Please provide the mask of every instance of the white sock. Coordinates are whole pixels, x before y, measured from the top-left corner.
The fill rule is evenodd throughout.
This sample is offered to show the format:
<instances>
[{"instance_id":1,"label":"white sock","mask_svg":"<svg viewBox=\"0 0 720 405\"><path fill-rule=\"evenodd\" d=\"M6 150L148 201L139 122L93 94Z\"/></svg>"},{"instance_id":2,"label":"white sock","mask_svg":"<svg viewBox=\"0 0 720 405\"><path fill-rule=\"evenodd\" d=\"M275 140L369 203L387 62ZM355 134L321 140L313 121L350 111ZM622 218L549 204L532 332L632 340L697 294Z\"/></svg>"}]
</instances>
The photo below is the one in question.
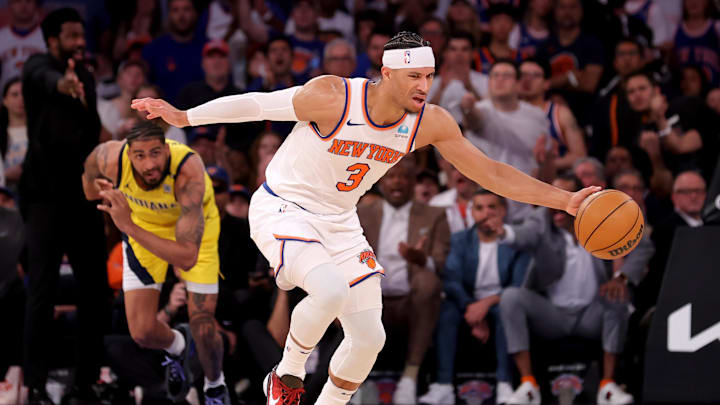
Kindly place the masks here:
<instances>
[{"instance_id":1,"label":"white sock","mask_svg":"<svg viewBox=\"0 0 720 405\"><path fill-rule=\"evenodd\" d=\"M314 405L344 405L348 403L352 396L357 390L353 391L344 390L334 385L330 379L328 379L324 386L320 395Z\"/></svg>"},{"instance_id":2,"label":"white sock","mask_svg":"<svg viewBox=\"0 0 720 405\"><path fill-rule=\"evenodd\" d=\"M295 342L290 333L288 333L282 358L277 368L276 373L279 377L290 375L297 377L304 380L306 374L305 365L313 349L308 350L302 347Z\"/></svg>"},{"instance_id":3,"label":"white sock","mask_svg":"<svg viewBox=\"0 0 720 405\"><path fill-rule=\"evenodd\" d=\"M178 331L174 329L171 329L174 335L174 339L170 346L164 350L172 355L177 356L181 355L185 347L186 343L183 335Z\"/></svg>"},{"instance_id":4,"label":"white sock","mask_svg":"<svg viewBox=\"0 0 720 405\"><path fill-rule=\"evenodd\" d=\"M204 383L204 389L202 390L206 391L209 389L225 385L225 381L224 374L221 370L220 376L215 381L211 381L206 377L205 376Z\"/></svg>"}]
</instances>

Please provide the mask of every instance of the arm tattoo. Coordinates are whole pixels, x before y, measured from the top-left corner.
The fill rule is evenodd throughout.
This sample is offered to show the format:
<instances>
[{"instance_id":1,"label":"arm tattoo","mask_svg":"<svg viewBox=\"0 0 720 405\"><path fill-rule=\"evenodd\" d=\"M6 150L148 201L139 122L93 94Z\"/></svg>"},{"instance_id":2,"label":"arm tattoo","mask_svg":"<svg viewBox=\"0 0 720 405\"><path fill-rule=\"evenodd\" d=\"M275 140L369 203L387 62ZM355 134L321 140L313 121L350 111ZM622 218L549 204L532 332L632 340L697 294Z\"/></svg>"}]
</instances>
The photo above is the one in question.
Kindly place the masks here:
<instances>
[{"instance_id":1,"label":"arm tattoo","mask_svg":"<svg viewBox=\"0 0 720 405\"><path fill-rule=\"evenodd\" d=\"M104 143L97 146L91 153L86 160L84 168L87 179L91 181L98 178L105 177L103 173L106 173L108 162L108 151L107 145Z\"/></svg>"},{"instance_id":2,"label":"arm tattoo","mask_svg":"<svg viewBox=\"0 0 720 405\"><path fill-rule=\"evenodd\" d=\"M176 240L179 242L190 242L200 247L204 230L204 215L202 206L205 186L203 181L199 181L191 179L178 190L178 200L181 206L181 213L176 225Z\"/></svg>"}]
</instances>

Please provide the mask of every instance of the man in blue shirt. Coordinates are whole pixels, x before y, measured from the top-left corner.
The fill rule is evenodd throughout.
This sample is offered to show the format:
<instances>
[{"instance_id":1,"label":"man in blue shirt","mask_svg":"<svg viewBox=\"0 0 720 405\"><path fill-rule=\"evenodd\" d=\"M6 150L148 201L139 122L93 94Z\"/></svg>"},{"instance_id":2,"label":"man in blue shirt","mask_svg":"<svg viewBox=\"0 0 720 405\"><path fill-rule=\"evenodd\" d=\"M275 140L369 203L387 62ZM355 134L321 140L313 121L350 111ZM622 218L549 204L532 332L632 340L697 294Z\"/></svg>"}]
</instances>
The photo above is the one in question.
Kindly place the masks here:
<instances>
[{"instance_id":1,"label":"man in blue shirt","mask_svg":"<svg viewBox=\"0 0 720 405\"><path fill-rule=\"evenodd\" d=\"M150 68L149 81L158 85L163 91L168 101L175 103L179 89L191 82L204 80L204 73L201 67L202 48L206 40L204 36L196 31L196 26L198 17L197 12L191 0L168 0L168 33L157 38L143 48L143 56Z\"/></svg>"}]
</instances>

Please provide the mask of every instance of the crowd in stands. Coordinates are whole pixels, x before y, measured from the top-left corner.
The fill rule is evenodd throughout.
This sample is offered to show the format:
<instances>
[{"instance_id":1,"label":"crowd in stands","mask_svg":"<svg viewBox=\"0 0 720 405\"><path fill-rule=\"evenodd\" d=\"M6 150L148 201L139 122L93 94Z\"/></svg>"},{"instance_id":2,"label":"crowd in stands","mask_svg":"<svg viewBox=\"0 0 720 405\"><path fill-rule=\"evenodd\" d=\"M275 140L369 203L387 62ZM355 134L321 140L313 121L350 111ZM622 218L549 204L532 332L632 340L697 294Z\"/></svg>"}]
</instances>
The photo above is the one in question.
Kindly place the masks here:
<instances>
[{"instance_id":1,"label":"crowd in stands","mask_svg":"<svg viewBox=\"0 0 720 405\"><path fill-rule=\"evenodd\" d=\"M83 160L98 142L121 139L146 116L130 109L132 98L160 97L183 110L222 96L295 87L323 74L379 80L383 46L398 31L413 30L430 42L436 59L435 81L426 99L449 110L470 142L491 157L568 191L594 185L625 191L642 208L647 224L644 240L629 256L610 262L594 258L577 244L569 214L507 200L473 183L430 147L403 158L360 202L357 212L367 238L388 275L383 279L383 320L389 339L375 369L395 370L396 388L382 401L399 404L455 404L458 365L468 347L489 346L471 361L470 371L491 371L495 393L478 397L496 402L540 397L535 354L555 341L579 336L596 349L601 378L597 391L620 404L640 401L643 342L662 283L675 229L703 226L700 214L720 151L720 12L711 0L0 0L0 87L0 320L0 380L11 366L22 365L31 403L41 404L52 370L65 368L76 370L64 389L66 400L128 404L142 396L143 403L166 403L161 352L142 349L131 339L123 309L121 235L110 220L83 198L80 180ZM167 138L189 145L201 156L211 179L222 221L219 245L222 276L216 316L225 347L224 371L236 403L262 403L261 378L280 360L292 309L304 293L277 290L268 264L250 239L247 215L251 195L264 181L265 168L292 129L293 122L259 122L178 129L160 122ZM306 403L312 403L326 379L329 356L343 338L340 326L330 328L309 365ZM188 320L184 284L169 271L156 317L172 326ZM56 27L44 17L64 6L76 10L79 22ZM110 367L112 378L105 375L98 384L101 367Z\"/></svg>"}]
</instances>

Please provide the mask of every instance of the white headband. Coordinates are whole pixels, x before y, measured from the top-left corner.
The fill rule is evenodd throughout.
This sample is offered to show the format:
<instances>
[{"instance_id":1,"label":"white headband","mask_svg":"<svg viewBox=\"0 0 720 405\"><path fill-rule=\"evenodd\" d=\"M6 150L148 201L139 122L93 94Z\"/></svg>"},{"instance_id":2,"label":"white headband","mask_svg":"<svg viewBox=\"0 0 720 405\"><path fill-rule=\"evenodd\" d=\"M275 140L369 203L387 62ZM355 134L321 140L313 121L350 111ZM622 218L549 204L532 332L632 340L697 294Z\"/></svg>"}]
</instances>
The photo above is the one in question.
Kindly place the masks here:
<instances>
[{"instance_id":1,"label":"white headband","mask_svg":"<svg viewBox=\"0 0 720 405\"><path fill-rule=\"evenodd\" d=\"M435 67L435 60L431 47L426 46L407 49L401 49L385 50L383 54L382 61L383 65L392 69L419 68Z\"/></svg>"}]
</instances>

